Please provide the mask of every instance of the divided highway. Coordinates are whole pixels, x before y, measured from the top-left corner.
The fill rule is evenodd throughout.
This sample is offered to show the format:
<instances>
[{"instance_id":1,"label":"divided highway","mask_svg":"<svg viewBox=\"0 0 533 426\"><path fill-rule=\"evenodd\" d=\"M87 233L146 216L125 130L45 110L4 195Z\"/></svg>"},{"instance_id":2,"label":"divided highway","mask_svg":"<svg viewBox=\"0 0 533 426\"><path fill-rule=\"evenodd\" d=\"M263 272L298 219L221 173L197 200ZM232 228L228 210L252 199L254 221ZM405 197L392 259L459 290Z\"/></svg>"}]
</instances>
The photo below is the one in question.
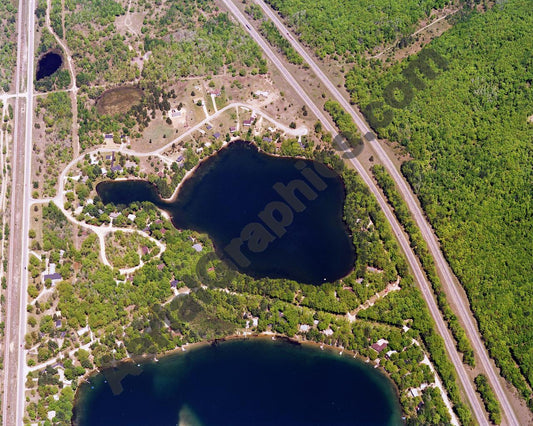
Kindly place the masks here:
<instances>
[{"instance_id":1,"label":"divided highway","mask_svg":"<svg viewBox=\"0 0 533 426\"><path fill-rule=\"evenodd\" d=\"M476 420L480 424L488 424L484 410L471 382L455 346L455 343L437 306L430 286L407 239L389 206L368 174L356 157L349 160L377 199L389 222L401 246L407 257L409 264L422 291L423 296L436 323L439 334L443 337L448 354L455 367L456 371ZM323 112L310 98L304 90L285 67L272 50L270 46L259 34L231 0L222 0L225 6L248 31L250 35L263 50L268 57L316 116L331 133L335 136L337 132ZM346 110L352 115L362 135L371 131L367 126L324 74L313 60L293 38L289 36L289 41L319 78ZM380 158L396 181L400 180L406 185L379 144L374 140L373 145ZM272 10L261 1L256 0L266 14L274 23L282 34L287 34L288 30L283 25ZM349 151L348 147L342 141L340 145L341 151ZM512 417L508 424L519 424L513 420L514 414L511 409ZM389 170L394 169L396 176Z\"/></svg>"},{"instance_id":2,"label":"divided highway","mask_svg":"<svg viewBox=\"0 0 533 426\"><path fill-rule=\"evenodd\" d=\"M518 420L510 404L506 394L501 384L499 374L495 366L491 361L482 341L476 325L472 317L468 303L459 293L451 270L441 251L437 238L417 202L407 183L396 168L377 139L375 139L371 144L379 159L394 180L409 208L427 244L434 259L438 271L443 279L444 286L449 296L452 305L457 307L456 312L465 329L467 335L486 375L501 405L504 418L509 424L518 425ZM361 118L351 105L342 95L300 43L291 36L289 31L276 14L263 0L254 0L264 12L307 63L315 74L335 98L352 117L362 135L366 135L371 130Z\"/></svg>"},{"instance_id":3,"label":"divided highway","mask_svg":"<svg viewBox=\"0 0 533 426\"><path fill-rule=\"evenodd\" d=\"M23 425L25 394L25 356L24 349L26 326L27 281L29 214L31 168L33 101L34 45L35 31L35 0L20 0L18 12L18 37L17 66L15 76L15 88L16 92L14 114L13 149L10 224L10 235L7 282L5 334L4 339L4 381L3 386L2 417L4 426Z\"/></svg>"}]
</instances>

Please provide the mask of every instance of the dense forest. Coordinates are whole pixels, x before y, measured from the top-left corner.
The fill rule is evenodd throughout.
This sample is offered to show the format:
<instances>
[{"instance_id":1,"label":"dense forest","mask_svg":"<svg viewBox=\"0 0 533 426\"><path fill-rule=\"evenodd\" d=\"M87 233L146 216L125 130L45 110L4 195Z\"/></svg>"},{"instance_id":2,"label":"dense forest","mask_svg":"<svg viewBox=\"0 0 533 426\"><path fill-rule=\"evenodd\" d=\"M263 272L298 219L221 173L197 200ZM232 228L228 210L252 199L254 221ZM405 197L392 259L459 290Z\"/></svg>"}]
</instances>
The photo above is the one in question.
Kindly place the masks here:
<instances>
[{"instance_id":1,"label":"dense forest","mask_svg":"<svg viewBox=\"0 0 533 426\"><path fill-rule=\"evenodd\" d=\"M392 42L411 33L416 24L423 18L428 16L433 8L439 9L448 4L448 0L397 0L393 2L389 0L345 0L333 2L329 0L266 0L270 5L281 13L300 36L302 41L314 48L317 54L321 57L334 54L350 56L360 54L382 44Z\"/></svg>"},{"instance_id":2,"label":"dense forest","mask_svg":"<svg viewBox=\"0 0 533 426\"><path fill-rule=\"evenodd\" d=\"M447 70L437 70L436 79L421 79L424 87L414 88L412 102L402 110L386 106L394 115L392 123L384 128L375 128L380 136L404 144L413 159L403 164L402 170L417 195L439 237L446 256L465 289L490 353L506 378L516 386L532 407L531 390L533 383L533 348L531 344L533 325L533 271L531 267L533 255L533 200L532 196L533 168L532 142L533 138L533 93L531 86L533 79L533 12L530 1L510 0L483 13L471 12L463 15L454 27L428 46L447 60ZM383 91L391 82L404 80L402 73L412 59L385 69L376 63L363 67L358 66L349 73L346 84L354 100L364 107L372 101L384 101Z\"/></svg>"}]
</instances>

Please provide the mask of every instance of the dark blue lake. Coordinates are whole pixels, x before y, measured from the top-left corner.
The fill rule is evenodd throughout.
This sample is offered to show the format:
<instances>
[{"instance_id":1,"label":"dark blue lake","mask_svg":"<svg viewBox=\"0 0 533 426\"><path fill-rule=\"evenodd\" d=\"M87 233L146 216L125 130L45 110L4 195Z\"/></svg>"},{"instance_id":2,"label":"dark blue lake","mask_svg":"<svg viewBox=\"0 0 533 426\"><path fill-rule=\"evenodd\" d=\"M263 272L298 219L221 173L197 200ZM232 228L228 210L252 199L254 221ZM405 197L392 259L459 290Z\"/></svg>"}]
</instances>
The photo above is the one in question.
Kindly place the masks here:
<instances>
[{"instance_id":1,"label":"dark blue lake","mask_svg":"<svg viewBox=\"0 0 533 426\"><path fill-rule=\"evenodd\" d=\"M147 363L137 367L132 363L98 374L80 386L74 412L74 423L81 426L124 425L158 425L394 425L401 424L399 404L392 385L384 375L362 362L330 352L280 341L254 340L225 342L214 346L206 346L163 358L157 363Z\"/></svg>"},{"instance_id":2,"label":"dark blue lake","mask_svg":"<svg viewBox=\"0 0 533 426\"><path fill-rule=\"evenodd\" d=\"M39 61L37 67L36 80L40 80L45 77L50 76L60 68L62 64L62 59L61 55L53 52L49 52L44 55Z\"/></svg>"},{"instance_id":3,"label":"dark blue lake","mask_svg":"<svg viewBox=\"0 0 533 426\"><path fill-rule=\"evenodd\" d=\"M150 201L170 213L174 226L180 229L192 229L209 234L214 243L218 256L237 267L240 271L255 277L286 278L309 284L332 282L345 276L351 272L355 261L355 251L342 215L345 193L342 179L334 172L322 164L309 160L275 157L259 152L255 146L244 142L235 142L201 163L190 178L183 182L176 200L170 201L161 200L154 186L144 181L105 181L96 186L103 203L126 204L137 201Z\"/></svg>"}]
</instances>

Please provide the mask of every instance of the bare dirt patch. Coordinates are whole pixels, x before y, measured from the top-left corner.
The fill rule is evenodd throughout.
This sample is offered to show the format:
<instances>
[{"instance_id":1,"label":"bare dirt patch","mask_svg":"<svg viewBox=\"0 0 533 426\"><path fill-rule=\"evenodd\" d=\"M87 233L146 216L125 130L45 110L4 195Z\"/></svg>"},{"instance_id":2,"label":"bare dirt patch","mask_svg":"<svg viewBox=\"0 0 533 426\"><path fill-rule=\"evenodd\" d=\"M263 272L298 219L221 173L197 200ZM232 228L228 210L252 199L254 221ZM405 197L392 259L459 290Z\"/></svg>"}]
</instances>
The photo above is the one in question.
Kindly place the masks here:
<instances>
[{"instance_id":1,"label":"bare dirt patch","mask_svg":"<svg viewBox=\"0 0 533 426\"><path fill-rule=\"evenodd\" d=\"M126 112L143 98L143 91L135 87L118 87L106 91L97 99L96 104L97 111L101 115L113 115Z\"/></svg>"}]
</instances>

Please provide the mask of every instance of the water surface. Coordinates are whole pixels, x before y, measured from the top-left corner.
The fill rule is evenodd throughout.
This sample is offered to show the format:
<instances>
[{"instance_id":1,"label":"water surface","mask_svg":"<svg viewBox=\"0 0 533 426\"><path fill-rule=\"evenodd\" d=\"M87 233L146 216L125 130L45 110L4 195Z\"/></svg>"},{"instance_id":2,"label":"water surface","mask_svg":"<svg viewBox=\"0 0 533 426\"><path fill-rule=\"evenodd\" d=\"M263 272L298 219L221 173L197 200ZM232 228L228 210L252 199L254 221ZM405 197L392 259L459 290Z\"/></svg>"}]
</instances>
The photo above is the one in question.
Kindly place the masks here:
<instances>
[{"instance_id":1,"label":"water surface","mask_svg":"<svg viewBox=\"0 0 533 426\"><path fill-rule=\"evenodd\" d=\"M51 75L55 72L61 67L62 63L62 59L61 55L53 52L46 53L39 61L37 68L36 80L40 80L46 77Z\"/></svg>"},{"instance_id":2,"label":"water surface","mask_svg":"<svg viewBox=\"0 0 533 426\"><path fill-rule=\"evenodd\" d=\"M345 276L352 270L355 260L354 248L342 218L345 194L343 182L337 174L320 163L309 160L275 157L259 152L255 146L244 142L236 142L200 164L191 177L183 182L176 200L170 202L161 200L154 186L145 181L109 181L100 183L96 189L104 203L127 204L137 201L150 201L170 213L174 226L180 229L192 229L209 234L220 257L236 266L240 271L256 277L287 278L303 283L316 284L332 282Z\"/></svg>"},{"instance_id":3,"label":"water surface","mask_svg":"<svg viewBox=\"0 0 533 426\"><path fill-rule=\"evenodd\" d=\"M94 376L80 387L75 410L75 423L82 426L121 425L257 425L401 425L399 405L390 381L381 373L362 362L330 352L280 341L274 342L262 339L253 340L225 342L215 346L205 346L185 353L168 356L155 363L144 364L136 371L132 371L120 381L122 391L113 393L108 380L121 375L121 368Z\"/></svg>"}]
</instances>

